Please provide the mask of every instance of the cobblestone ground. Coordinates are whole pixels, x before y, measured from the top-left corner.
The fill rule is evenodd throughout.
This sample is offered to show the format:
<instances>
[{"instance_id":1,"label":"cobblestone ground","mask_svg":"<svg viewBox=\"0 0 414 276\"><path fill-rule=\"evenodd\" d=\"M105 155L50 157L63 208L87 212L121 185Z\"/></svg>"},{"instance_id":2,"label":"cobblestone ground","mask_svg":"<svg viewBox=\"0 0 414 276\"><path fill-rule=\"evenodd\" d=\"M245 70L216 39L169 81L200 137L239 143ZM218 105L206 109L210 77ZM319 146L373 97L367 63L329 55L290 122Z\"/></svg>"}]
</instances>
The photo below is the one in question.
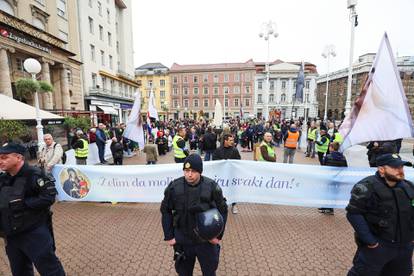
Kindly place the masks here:
<instances>
[{"instance_id":1,"label":"cobblestone ground","mask_svg":"<svg viewBox=\"0 0 414 276\"><path fill-rule=\"evenodd\" d=\"M321 215L313 208L252 204L238 204L240 213L236 215L229 214L228 223L222 245L218 275L345 275L351 264L355 248L352 231L346 220L343 210L337 210L334 216ZM121 203L114 205L106 203L73 203L63 202L54 204L54 223L57 251L68 275L174 275L172 256L172 249L167 246L163 240L160 218L159 204L141 204ZM0 240L0 275L11 275L2 240ZM303 152L297 151L295 163L318 164L316 159L304 158ZM125 160L125 164L144 164L145 156L139 154ZM160 157L160 163L172 163L172 155ZM252 159L252 152L242 153L242 159ZM200 266L196 265L195 275L201 275ZM282 151L278 149L278 161L282 160Z\"/></svg>"}]
</instances>

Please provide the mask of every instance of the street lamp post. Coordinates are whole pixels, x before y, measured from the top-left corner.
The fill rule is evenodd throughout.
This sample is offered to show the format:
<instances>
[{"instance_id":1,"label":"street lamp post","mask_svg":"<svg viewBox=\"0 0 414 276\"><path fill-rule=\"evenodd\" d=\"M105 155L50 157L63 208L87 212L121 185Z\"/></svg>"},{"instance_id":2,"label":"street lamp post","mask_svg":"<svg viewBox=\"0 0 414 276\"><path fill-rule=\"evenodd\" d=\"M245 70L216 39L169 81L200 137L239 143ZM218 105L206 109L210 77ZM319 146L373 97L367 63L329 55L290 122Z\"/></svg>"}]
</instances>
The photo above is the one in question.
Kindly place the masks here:
<instances>
[{"instance_id":1,"label":"street lamp post","mask_svg":"<svg viewBox=\"0 0 414 276\"><path fill-rule=\"evenodd\" d=\"M329 72L330 58L331 56L334 57L336 56L335 47L335 46L331 44L326 46L321 56L327 59L327 65L326 84L325 101L324 116L324 120L326 123L327 119L327 106L328 94L329 88L328 90L329 84L329 76L330 70Z\"/></svg>"},{"instance_id":2,"label":"street lamp post","mask_svg":"<svg viewBox=\"0 0 414 276\"><path fill-rule=\"evenodd\" d=\"M357 1L358 0L348 0L347 4L347 8L350 10L351 28L350 48L349 63L348 73L347 90L347 94L345 108L345 116L346 116L350 113L351 109L351 104L352 88L351 90L352 82L352 64L353 60L354 44L354 30L358 23L357 22L357 16L355 5L356 7Z\"/></svg>"},{"instance_id":3,"label":"street lamp post","mask_svg":"<svg viewBox=\"0 0 414 276\"><path fill-rule=\"evenodd\" d=\"M36 124L37 134L38 143L39 149L43 142L43 127L41 123L40 111L38 95L38 91L35 91L35 102L36 114L36 118L37 126ZM41 64L36 59L32 58L29 58L25 60L23 65L25 70L29 73L31 74L33 80L36 81L36 74L38 74L41 70Z\"/></svg>"},{"instance_id":4,"label":"street lamp post","mask_svg":"<svg viewBox=\"0 0 414 276\"><path fill-rule=\"evenodd\" d=\"M169 103L170 102L166 101L164 103L166 115L166 121L170 120L169 119L168 116L169 118L169 111L168 113L169 109Z\"/></svg>"},{"instance_id":5,"label":"street lamp post","mask_svg":"<svg viewBox=\"0 0 414 276\"><path fill-rule=\"evenodd\" d=\"M264 95L264 104L263 109L264 119L267 120L269 116L269 103L268 99L270 86L269 82L270 74L269 66L270 46L270 38L272 37L277 38L278 34L276 30L276 23L272 21L269 21L262 24L261 32L259 33L259 37L264 39L267 43L267 50L266 71L266 87Z\"/></svg>"},{"instance_id":6,"label":"street lamp post","mask_svg":"<svg viewBox=\"0 0 414 276\"><path fill-rule=\"evenodd\" d=\"M179 120L179 115L180 105L177 105L177 120Z\"/></svg>"}]
</instances>

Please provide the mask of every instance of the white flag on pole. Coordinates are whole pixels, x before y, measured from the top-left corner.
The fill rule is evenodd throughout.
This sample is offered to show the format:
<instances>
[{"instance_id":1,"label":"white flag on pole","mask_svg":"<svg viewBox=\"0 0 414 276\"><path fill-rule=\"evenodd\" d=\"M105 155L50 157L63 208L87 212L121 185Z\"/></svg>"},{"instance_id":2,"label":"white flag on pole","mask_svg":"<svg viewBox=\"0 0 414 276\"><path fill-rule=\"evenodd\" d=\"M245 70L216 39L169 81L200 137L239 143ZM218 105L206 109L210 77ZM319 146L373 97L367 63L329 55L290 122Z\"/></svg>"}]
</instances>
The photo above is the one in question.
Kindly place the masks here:
<instances>
[{"instance_id":1,"label":"white flag on pole","mask_svg":"<svg viewBox=\"0 0 414 276\"><path fill-rule=\"evenodd\" d=\"M357 98L351 111L345 119L339 130L344 139L341 149L343 150L357 144L370 141L379 141L392 140L400 138L414 137L414 130L410 112L399 74L387 34L385 33L376 56L367 80L361 93Z\"/></svg>"},{"instance_id":2,"label":"white flag on pole","mask_svg":"<svg viewBox=\"0 0 414 276\"><path fill-rule=\"evenodd\" d=\"M218 127L222 125L223 121L223 109L221 104L219 100L217 99L216 98L215 106L214 121L213 121L215 126Z\"/></svg>"},{"instance_id":3,"label":"white flag on pole","mask_svg":"<svg viewBox=\"0 0 414 276\"><path fill-rule=\"evenodd\" d=\"M159 119L157 110L155 106L155 100L153 91L151 91L148 106L148 111L149 117L156 119L157 122Z\"/></svg>"},{"instance_id":4,"label":"white flag on pole","mask_svg":"<svg viewBox=\"0 0 414 276\"><path fill-rule=\"evenodd\" d=\"M145 143L144 142L144 134L140 112L141 106L141 94L138 89L138 91L135 95L135 100L130 115L129 115L125 130L123 136L129 139L138 143L140 149L143 149Z\"/></svg>"}]
</instances>

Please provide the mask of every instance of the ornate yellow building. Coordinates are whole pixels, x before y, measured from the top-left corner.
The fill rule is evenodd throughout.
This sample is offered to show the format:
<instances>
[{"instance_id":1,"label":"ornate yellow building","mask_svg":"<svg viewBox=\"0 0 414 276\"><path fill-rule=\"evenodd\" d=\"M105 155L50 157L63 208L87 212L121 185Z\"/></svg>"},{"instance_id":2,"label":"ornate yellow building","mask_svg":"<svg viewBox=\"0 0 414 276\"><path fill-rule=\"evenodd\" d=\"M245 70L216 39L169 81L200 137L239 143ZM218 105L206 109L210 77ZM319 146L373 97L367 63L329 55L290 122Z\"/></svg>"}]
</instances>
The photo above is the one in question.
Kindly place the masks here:
<instances>
[{"instance_id":1,"label":"ornate yellow building","mask_svg":"<svg viewBox=\"0 0 414 276\"><path fill-rule=\"evenodd\" d=\"M42 69L37 78L51 83L54 87L53 93L46 93L39 99L41 108L49 110L84 110L84 101L81 87L80 60L80 54L77 20L69 20L77 17L77 1L35 0L18 1L14 0L0 0L0 93L16 98L15 81L20 78L30 78L29 74L23 69L23 61L28 58L35 58L41 63ZM32 99L21 99L29 104L33 104Z\"/></svg>"},{"instance_id":2,"label":"ornate yellow building","mask_svg":"<svg viewBox=\"0 0 414 276\"><path fill-rule=\"evenodd\" d=\"M141 112L144 116L148 110L148 104L151 91L155 92L154 93L155 99L155 105L158 112L160 122L161 121L166 121L173 116L173 111L170 110L170 87L169 68L160 63L147 63L135 69L135 76L137 81L141 82Z\"/></svg>"}]
</instances>

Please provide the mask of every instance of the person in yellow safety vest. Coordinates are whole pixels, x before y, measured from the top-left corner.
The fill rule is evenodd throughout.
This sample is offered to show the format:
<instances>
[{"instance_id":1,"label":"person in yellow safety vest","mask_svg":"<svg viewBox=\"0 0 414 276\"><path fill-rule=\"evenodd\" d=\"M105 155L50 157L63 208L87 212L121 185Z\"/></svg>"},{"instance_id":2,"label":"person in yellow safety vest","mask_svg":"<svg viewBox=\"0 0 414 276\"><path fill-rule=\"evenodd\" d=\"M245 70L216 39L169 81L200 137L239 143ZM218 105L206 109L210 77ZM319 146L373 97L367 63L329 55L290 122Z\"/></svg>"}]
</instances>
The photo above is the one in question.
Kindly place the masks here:
<instances>
[{"instance_id":1,"label":"person in yellow safety vest","mask_svg":"<svg viewBox=\"0 0 414 276\"><path fill-rule=\"evenodd\" d=\"M330 138L325 129L321 129L320 132L320 139L315 142L316 144L316 149L318 156L319 161L322 166L323 164L324 156L328 151L329 146L330 142Z\"/></svg>"},{"instance_id":2,"label":"person in yellow safety vest","mask_svg":"<svg viewBox=\"0 0 414 276\"><path fill-rule=\"evenodd\" d=\"M184 163L185 158L189 155L188 149L186 149L186 140L185 142L184 138L186 135L186 130L183 126L178 129L177 133L174 137L172 143L172 145L174 153L174 158L176 163Z\"/></svg>"},{"instance_id":3,"label":"person in yellow safety vest","mask_svg":"<svg viewBox=\"0 0 414 276\"><path fill-rule=\"evenodd\" d=\"M334 133L331 140L333 140L330 142L336 142L340 144L341 145L343 141L343 137L342 136L339 132L339 131L335 129Z\"/></svg>"},{"instance_id":4,"label":"person in yellow safety vest","mask_svg":"<svg viewBox=\"0 0 414 276\"><path fill-rule=\"evenodd\" d=\"M306 157L309 157L314 158L315 156L315 144L317 133L317 129L314 122L311 122L311 124L307 132L307 146Z\"/></svg>"},{"instance_id":5,"label":"person in yellow safety vest","mask_svg":"<svg viewBox=\"0 0 414 276\"><path fill-rule=\"evenodd\" d=\"M298 143L299 137L299 133L296 128L296 124L291 124L290 128L284 138L285 143L284 144L284 156L283 163L287 163L289 158L289 163L293 163L293 161L296 150Z\"/></svg>"},{"instance_id":6,"label":"person in yellow safety vest","mask_svg":"<svg viewBox=\"0 0 414 276\"><path fill-rule=\"evenodd\" d=\"M76 164L79 165L86 165L87 163L87 159L89 151L89 145L88 141L85 137L82 130L77 130L76 133L77 141L73 146L75 153Z\"/></svg>"},{"instance_id":7,"label":"person in yellow safety vest","mask_svg":"<svg viewBox=\"0 0 414 276\"><path fill-rule=\"evenodd\" d=\"M276 156L275 149L272 142L272 135L269 131L264 134L264 138L259 148L258 146L255 150L259 150L258 155L258 161L276 162Z\"/></svg>"}]
</instances>

